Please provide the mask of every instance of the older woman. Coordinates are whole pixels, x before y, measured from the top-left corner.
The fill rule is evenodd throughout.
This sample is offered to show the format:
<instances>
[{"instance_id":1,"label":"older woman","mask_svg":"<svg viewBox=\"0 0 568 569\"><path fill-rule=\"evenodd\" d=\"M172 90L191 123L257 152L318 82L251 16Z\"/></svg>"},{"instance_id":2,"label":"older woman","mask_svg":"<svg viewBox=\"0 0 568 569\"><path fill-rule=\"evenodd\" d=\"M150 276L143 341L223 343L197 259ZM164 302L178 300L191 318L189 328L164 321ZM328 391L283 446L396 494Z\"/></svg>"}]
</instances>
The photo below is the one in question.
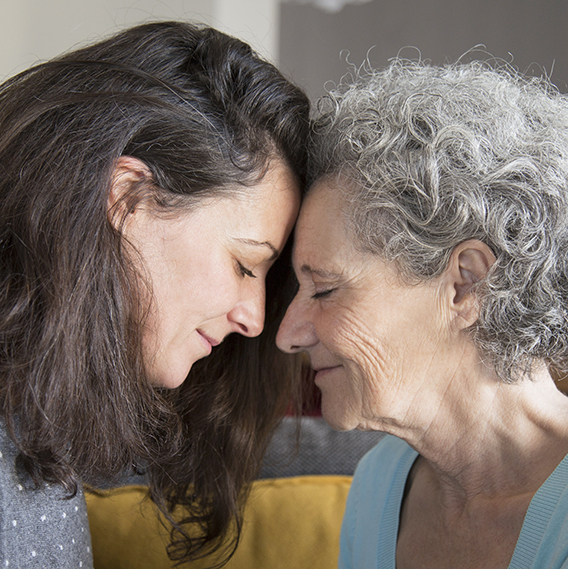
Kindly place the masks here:
<instances>
[{"instance_id":1,"label":"older woman","mask_svg":"<svg viewBox=\"0 0 568 569\"><path fill-rule=\"evenodd\" d=\"M0 559L1 567L92 568L86 507L80 484L112 480L129 469L145 468L154 501L170 521L176 508L170 551L172 558L185 562L217 549L229 529L240 526L241 490L256 475L269 434L288 405L295 376L274 343L279 315L285 307L283 292L288 264L279 258L296 218L305 171L309 105L306 95L242 42L210 28L179 22L143 24L23 72L0 86Z\"/></svg>"},{"instance_id":2,"label":"older woman","mask_svg":"<svg viewBox=\"0 0 568 569\"><path fill-rule=\"evenodd\" d=\"M374 429L390 433L360 463L348 501L341 538L340 568L568 568L568 402L550 375L566 369L568 358L568 99L544 81L524 78L507 69L493 69L482 63L435 67L396 60L384 71L370 71L332 93L315 126L311 189L298 221L293 262L300 287L281 325L277 342L286 352L306 351L310 356L326 420L337 429Z\"/></svg>"}]
</instances>

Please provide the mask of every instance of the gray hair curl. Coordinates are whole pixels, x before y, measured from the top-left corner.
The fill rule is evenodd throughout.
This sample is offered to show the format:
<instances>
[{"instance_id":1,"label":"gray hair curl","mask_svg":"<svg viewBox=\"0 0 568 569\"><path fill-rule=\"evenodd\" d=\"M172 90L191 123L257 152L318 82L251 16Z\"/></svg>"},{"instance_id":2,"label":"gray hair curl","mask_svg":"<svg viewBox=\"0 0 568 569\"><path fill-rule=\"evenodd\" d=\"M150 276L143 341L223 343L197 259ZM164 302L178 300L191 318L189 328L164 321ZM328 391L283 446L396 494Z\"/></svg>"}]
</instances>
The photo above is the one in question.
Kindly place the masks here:
<instances>
[{"instance_id":1,"label":"gray hair curl","mask_svg":"<svg viewBox=\"0 0 568 569\"><path fill-rule=\"evenodd\" d=\"M442 274L454 247L467 239L479 239L491 248L498 259L478 289L481 314L471 333L484 358L494 366L502 380L511 381L530 370L537 360L564 372L568 367L568 97L558 92L547 79L527 78L507 66L493 66L483 62L461 63L439 67L397 59L384 70L365 69L341 85L320 102L319 115L315 120L310 170L311 182L340 174L352 182L341 185L350 205L348 222L358 246L397 264L402 276L412 281L423 281Z\"/></svg>"}]
</instances>

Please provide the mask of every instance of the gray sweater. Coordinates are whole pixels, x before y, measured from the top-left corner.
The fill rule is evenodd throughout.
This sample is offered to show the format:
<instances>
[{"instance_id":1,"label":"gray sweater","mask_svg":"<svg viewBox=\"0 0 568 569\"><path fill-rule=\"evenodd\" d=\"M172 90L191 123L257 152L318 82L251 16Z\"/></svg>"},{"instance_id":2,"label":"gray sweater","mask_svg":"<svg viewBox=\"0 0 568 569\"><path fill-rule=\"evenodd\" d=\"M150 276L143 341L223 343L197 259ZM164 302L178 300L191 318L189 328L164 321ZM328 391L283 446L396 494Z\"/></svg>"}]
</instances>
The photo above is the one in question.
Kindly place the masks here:
<instances>
[{"instance_id":1,"label":"gray sweater","mask_svg":"<svg viewBox=\"0 0 568 569\"><path fill-rule=\"evenodd\" d=\"M7 567L18 569L36 568L47 569L93 569L90 535L85 500L82 487L73 499L66 499L64 490L57 485L47 485L35 490L33 484L25 473L18 470L15 465L17 450L5 431L3 423L0 422L0 569Z\"/></svg>"}]
</instances>

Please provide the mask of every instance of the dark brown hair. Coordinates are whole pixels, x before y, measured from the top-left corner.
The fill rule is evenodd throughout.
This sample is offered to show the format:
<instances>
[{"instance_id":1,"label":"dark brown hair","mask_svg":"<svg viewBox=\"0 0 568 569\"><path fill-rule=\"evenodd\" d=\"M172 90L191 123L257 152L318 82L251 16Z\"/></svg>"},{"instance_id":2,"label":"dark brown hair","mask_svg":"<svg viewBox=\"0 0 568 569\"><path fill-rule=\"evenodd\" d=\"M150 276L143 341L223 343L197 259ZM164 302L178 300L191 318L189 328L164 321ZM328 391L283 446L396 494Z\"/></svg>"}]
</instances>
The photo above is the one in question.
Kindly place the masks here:
<instances>
[{"instance_id":1,"label":"dark brown hair","mask_svg":"<svg viewBox=\"0 0 568 569\"><path fill-rule=\"evenodd\" d=\"M259 179L271 157L283 157L303 184L309 107L306 96L242 42L212 29L179 22L158 22L134 27L106 40L34 67L5 82L0 88L0 402L7 425L20 450L20 461L36 482L57 482L74 492L80 480L94 485L112 480L134 466L146 467L154 500L169 520L176 505L184 506L172 532L171 558L184 561L196 558L219 546L234 521L239 529L243 490L256 473L270 434L293 392L292 360L277 351L273 340L285 305L289 265L285 253L267 276L266 330L256 339L232 335L209 356L194 365L185 383L175 390L155 389L147 380L142 363L138 297L120 234L108 220L107 201L113 172L119 156L130 155L146 163L153 177L144 189L151 192L157 207L186 208L206 196L244 189Z\"/></svg>"}]
</instances>

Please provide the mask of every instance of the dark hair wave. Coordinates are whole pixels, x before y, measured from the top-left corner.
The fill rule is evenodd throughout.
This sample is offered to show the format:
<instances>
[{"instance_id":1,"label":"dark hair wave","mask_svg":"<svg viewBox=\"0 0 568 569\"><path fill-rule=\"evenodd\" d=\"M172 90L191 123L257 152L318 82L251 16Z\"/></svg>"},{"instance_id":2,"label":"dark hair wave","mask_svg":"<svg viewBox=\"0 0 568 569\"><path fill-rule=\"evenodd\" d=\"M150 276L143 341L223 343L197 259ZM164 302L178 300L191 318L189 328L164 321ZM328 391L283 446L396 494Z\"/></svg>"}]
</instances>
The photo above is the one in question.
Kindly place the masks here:
<instances>
[{"instance_id":1,"label":"dark hair wave","mask_svg":"<svg viewBox=\"0 0 568 569\"><path fill-rule=\"evenodd\" d=\"M309 104L304 94L245 44L213 29L175 21L138 25L108 39L27 70L0 86L0 402L7 425L19 448L21 462L36 481L58 482L73 493L79 480L96 485L117 477L134 465L145 465L151 482L151 495L169 521L177 504L185 514L174 523L170 556L180 562L198 557L219 545L238 516L247 483L256 473L268 439L294 388L293 362L274 347L276 328L287 302L288 250L267 275L267 324L262 335L253 339L232 335L207 358L195 364L183 386L171 391L152 388L145 375L138 318L139 299L120 234L109 221L107 203L113 170L120 155L136 156L150 168L153 180L140 189L161 208L191 207L204 197L245 190L262 176L271 157L283 157L303 185Z\"/></svg>"}]
</instances>

